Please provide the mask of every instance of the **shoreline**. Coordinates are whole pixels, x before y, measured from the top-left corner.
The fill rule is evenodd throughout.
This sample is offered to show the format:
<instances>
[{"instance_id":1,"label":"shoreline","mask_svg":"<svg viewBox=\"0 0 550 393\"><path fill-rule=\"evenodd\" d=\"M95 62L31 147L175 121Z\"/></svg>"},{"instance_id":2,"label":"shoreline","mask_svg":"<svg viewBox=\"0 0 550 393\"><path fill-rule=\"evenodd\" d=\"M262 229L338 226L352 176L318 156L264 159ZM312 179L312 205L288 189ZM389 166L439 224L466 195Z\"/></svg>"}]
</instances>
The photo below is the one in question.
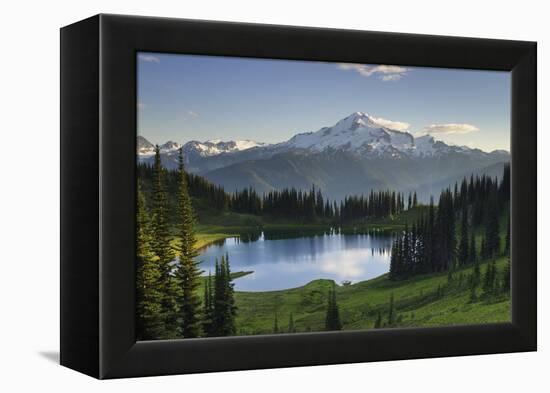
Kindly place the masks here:
<instances>
[{"instance_id":1,"label":"shoreline","mask_svg":"<svg viewBox=\"0 0 550 393\"><path fill-rule=\"evenodd\" d=\"M319 233L314 233L315 231L324 232L337 228L339 233L344 235L353 234L359 234L370 231L386 231L391 232L401 230L406 225L399 223L373 223L369 224L343 225L338 227L325 224L308 224L304 225L288 224L268 224L257 227L239 226L229 226L225 228L218 226L201 225L201 228L197 232L197 238L196 249L200 251L209 246L217 242L230 238L240 238L241 234L271 231L283 231L291 233L301 233L305 237L315 236ZM222 231L227 228L227 232ZM210 232L210 230L215 230L215 232Z\"/></svg>"},{"instance_id":2,"label":"shoreline","mask_svg":"<svg viewBox=\"0 0 550 393\"><path fill-rule=\"evenodd\" d=\"M195 247L197 251L202 251L209 246L216 243L228 238L237 237L241 236L237 234L215 233L197 233L197 241Z\"/></svg>"}]
</instances>

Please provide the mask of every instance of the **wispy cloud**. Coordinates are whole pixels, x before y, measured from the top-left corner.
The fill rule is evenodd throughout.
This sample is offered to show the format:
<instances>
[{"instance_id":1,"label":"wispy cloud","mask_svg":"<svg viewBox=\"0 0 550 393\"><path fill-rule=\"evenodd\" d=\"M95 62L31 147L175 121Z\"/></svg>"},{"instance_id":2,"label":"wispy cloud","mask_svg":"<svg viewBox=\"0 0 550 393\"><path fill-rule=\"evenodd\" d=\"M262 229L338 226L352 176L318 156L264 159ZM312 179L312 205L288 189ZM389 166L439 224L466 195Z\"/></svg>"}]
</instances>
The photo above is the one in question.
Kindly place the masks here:
<instances>
[{"instance_id":1,"label":"wispy cloud","mask_svg":"<svg viewBox=\"0 0 550 393\"><path fill-rule=\"evenodd\" d=\"M143 54L139 54L138 56L139 60L152 63L160 63L160 59L158 57L151 55Z\"/></svg>"},{"instance_id":2,"label":"wispy cloud","mask_svg":"<svg viewBox=\"0 0 550 393\"><path fill-rule=\"evenodd\" d=\"M383 118L371 117L375 123L376 122L378 124L391 129L401 131L405 131L409 129L410 125L409 123L397 121L388 120Z\"/></svg>"},{"instance_id":3,"label":"wispy cloud","mask_svg":"<svg viewBox=\"0 0 550 393\"><path fill-rule=\"evenodd\" d=\"M421 135L430 134L435 135L466 134L479 131L479 128L473 125L464 123L448 123L444 124L433 124L426 127L421 131L417 134L423 134Z\"/></svg>"},{"instance_id":4,"label":"wispy cloud","mask_svg":"<svg viewBox=\"0 0 550 393\"><path fill-rule=\"evenodd\" d=\"M398 66L392 65L370 65L347 63L340 63L337 67L342 70L347 71L354 71L358 73L362 76L367 78L374 75L378 76L379 79L385 82L388 81L397 81L404 77L408 73L409 69L405 67Z\"/></svg>"},{"instance_id":5,"label":"wispy cloud","mask_svg":"<svg viewBox=\"0 0 550 393\"><path fill-rule=\"evenodd\" d=\"M145 104L141 102L137 102L137 106L138 110L142 110L145 109L146 105Z\"/></svg>"},{"instance_id":6,"label":"wispy cloud","mask_svg":"<svg viewBox=\"0 0 550 393\"><path fill-rule=\"evenodd\" d=\"M200 115L198 112L191 110L184 110L183 112L182 110L181 119L183 121L190 121L196 119L200 117Z\"/></svg>"}]
</instances>

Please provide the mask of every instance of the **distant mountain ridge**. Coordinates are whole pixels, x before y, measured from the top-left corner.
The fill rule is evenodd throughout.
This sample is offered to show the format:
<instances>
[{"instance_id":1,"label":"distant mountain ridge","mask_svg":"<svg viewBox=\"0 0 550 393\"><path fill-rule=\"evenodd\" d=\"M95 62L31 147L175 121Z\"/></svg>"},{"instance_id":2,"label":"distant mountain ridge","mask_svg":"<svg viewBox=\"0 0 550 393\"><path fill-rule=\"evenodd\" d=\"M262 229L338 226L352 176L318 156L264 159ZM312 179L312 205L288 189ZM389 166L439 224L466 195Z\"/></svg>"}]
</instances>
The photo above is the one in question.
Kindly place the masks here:
<instances>
[{"instance_id":1,"label":"distant mountain ridge","mask_svg":"<svg viewBox=\"0 0 550 393\"><path fill-rule=\"evenodd\" d=\"M308 153L315 153L336 150L354 153L364 157L377 158L395 158L412 157L416 158L439 157L453 153L479 156L509 158L509 153L503 150L498 150L488 153L481 150L464 146L453 146L437 140L429 135L414 137L409 131L401 131L392 129L380 123L378 119L363 112L356 112L341 120L331 127L324 127L315 132L297 134L285 142L274 144L269 144L246 140L228 141L214 140L202 142L196 141L190 141L183 145L184 152L188 155L186 160L193 165L193 159L217 156L223 154L235 154L252 149L244 159L257 158L264 158L275 154L298 150ZM138 155L142 161L146 161L154 153L154 146L144 138L140 136L138 146ZM170 141L160 146L161 153L168 156L177 154L177 150L183 146L175 142ZM243 161L237 157L234 161ZM168 162L166 166L170 167L172 163ZM199 164L198 172L202 172Z\"/></svg>"},{"instance_id":2,"label":"distant mountain ridge","mask_svg":"<svg viewBox=\"0 0 550 393\"><path fill-rule=\"evenodd\" d=\"M355 112L330 127L324 127L317 131L298 134L283 143L269 144L247 140L227 141L213 140L204 142L190 141L183 145L186 167L188 171L202 175L229 190L253 186L259 193L286 187L307 188L314 184L331 197L336 198L355 193L367 192L371 189L390 188L403 191L422 187L430 193L438 194L443 182L472 173L482 173L485 168L493 168L511 160L508 151L498 150L487 152L473 148L449 145L428 135L415 137L408 131L394 130L379 122L377 118L362 112ZM160 146L162 164L169 168L177 168L177 154L182 145L170 141ZM152 162L155 147L143 137L138 137L137 154L141 162ZM427 184L437 184L437 190L430 190Z\"/></svg>"}]
</instances>

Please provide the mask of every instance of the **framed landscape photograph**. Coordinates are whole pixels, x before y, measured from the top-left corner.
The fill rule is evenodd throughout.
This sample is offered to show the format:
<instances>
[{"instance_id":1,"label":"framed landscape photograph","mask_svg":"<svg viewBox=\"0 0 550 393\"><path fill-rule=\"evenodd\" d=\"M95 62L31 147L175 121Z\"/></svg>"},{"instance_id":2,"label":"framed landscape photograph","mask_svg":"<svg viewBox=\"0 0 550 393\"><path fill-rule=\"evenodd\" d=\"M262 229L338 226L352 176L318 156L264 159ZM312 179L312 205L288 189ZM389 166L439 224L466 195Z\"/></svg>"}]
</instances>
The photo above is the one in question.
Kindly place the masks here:
<instances>
[{"instance_id":1,"label":"framed landscape photograph","mask_svg":"<svg viewBox=\"0 0 550 393\"><path fill-rule=\"evenodd\" d=\"M62 158L61 363L92 376L106 378L536 350L536 44L527 42L427 36L105 15L100 15L62 29Z\"/></svg>"},{"instance_id":2,"label":"framed landscape photograph","mask_svg":"<svg viewBox=\"0 0 550 393\"><path fill-rule=\"evenodd\" d=\"M184 338L510 322L510 72L238 58L138 52L137 56L138 166L137 254L138 339ZM369 113L355 110L369 108Z\"/></svg>"}]
</instances>

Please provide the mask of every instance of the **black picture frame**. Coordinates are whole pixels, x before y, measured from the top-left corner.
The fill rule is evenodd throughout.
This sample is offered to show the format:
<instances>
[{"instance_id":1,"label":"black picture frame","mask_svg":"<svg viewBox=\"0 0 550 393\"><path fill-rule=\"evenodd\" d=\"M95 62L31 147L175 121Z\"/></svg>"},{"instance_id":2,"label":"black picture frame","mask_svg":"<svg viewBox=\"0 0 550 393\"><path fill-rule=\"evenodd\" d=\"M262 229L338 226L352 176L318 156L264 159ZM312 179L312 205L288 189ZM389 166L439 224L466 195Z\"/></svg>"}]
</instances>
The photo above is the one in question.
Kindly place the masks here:
<instances>
[{"instance_id":1,"label":"black picture frame","mask_svg":"<svg viewBox=\"0 0 550 393\"><path fill-rule=\"evenodd\" d=\"M389 360L527 351L535 351L537 347L536 282L537 255L536 232L536 42L528 42L294 27L112 15L101 14L61 29L61 364L97 378L111 378ZM363 331L327 332L140 342L135 341L135 273L136 55L138 51L379 64L460 68L510 71L512 75L511 129L511 200L512 322L507 323L428 328L382 329Z\"/></svg>"}]
</instances>

